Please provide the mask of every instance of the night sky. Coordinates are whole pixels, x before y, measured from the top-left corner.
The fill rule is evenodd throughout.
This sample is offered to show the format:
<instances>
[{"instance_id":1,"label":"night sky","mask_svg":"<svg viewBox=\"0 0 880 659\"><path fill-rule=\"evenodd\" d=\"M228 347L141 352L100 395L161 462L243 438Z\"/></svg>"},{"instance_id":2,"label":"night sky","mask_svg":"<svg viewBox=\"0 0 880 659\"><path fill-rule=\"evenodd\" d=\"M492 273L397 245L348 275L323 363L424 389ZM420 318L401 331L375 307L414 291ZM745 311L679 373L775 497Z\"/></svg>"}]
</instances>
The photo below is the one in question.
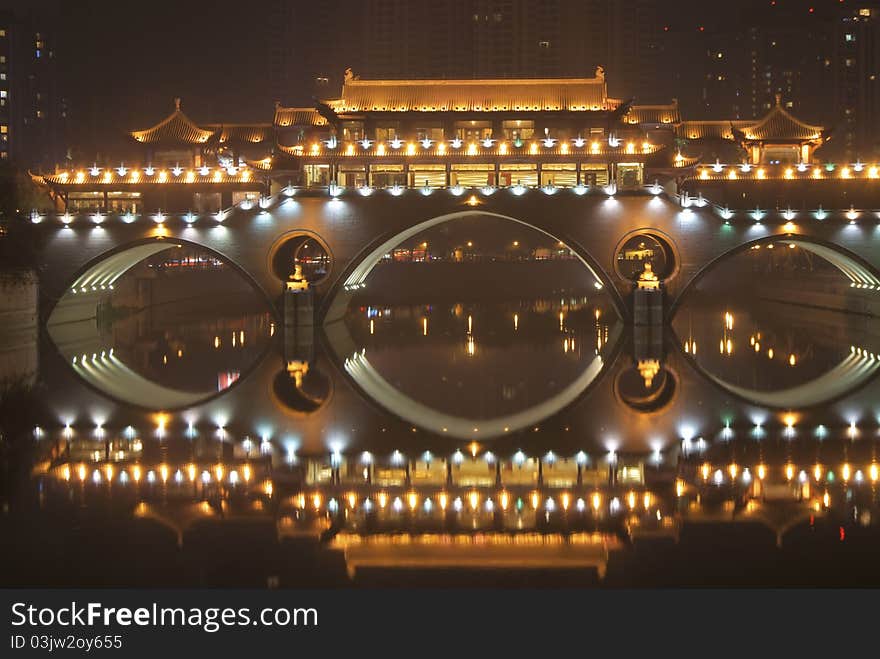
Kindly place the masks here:
<instances>
[{"instance_id":1,"label":"night sky","mask_svg":"<svg viewBox=\"0 0 880 659\"><path fill-rule=\"evenodd\" d=\"M0 8L53 7L59 25L57 51L69 106L70 136L85 142L104 145L117 138L121 132L154 124L172 108L174 96L182 96L184 110L200 123L271 121L273 94L267 84L269 30L273 5L284 0L152 0L148 3L130 3L117 0L0 0ZM806 18L808 7L814 6L816 15L830 10L846 0L739 0L727 3L686 0L668 0L663 21L686 36L698 24L708 31L738 23L748 24L791 19L792 13ZM330 34L309 25L310 17L329 8L331 24L343 26L337 17L357 11L364 3L359 0L289 0L299 23L293 26L289 67L302 69L290 77L309 80L317 42L322 49L345 41L346 34ZM286 101L308 102L309 94L293 92ZM357 72L361 63L354 61L349 63Z\"/></svg>"}]
</instances>

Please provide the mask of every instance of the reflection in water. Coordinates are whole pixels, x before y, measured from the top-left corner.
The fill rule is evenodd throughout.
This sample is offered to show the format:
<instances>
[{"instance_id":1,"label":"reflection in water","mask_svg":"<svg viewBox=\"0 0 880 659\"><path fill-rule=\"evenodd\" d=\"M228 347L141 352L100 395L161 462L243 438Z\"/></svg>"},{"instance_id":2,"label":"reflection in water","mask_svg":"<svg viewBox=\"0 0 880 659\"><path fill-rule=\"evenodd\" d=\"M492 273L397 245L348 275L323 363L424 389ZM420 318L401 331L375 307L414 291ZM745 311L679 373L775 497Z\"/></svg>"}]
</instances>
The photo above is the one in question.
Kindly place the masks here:
<instances>
[{"instance_id":1,"label":"reflection in water","mask_svg":"<svg viewBox=\"0 0 880 659\"><path fill-rule=\"evenodd\" d=\"M542 570L532 583L571 583L571 569L607 586L638 585L880 583L872 557L878 545L878 435L866 416L843 419L840 409L822 406L808 419L802 408L868 382L879 350L868 317L817 308L823 285L841 300L835 275L785 249L792 268L767 271L763 261L730 280L742 282L742 295L721 294L710 282L687 301L673 322L679 351L665 351L663 335L637 327L615 355L620 325L608 300L563 246L514 230L469 224L437 236L418 236L379 265L344 321L327 330L327 337L287 336L300 350L281 349L282 332L246 287L218 262L178 253L176 266L157 257L120 281L97 323L51 331L65 361L64 374L43 365L57 396L79 400L70 367L107 398L122 400L107 423L91 403L32 414L34 428L13 433L33 455L12 455L0 444L4 467L16 476L0 482L0 534L17 539L1 560L4 584L304 586L369 582L371 568ZM803 280L806 271L819 277L810 308L778 282ZM725 389L760 405L762 423L752 427L753 404L732 407ZM127 380L115 380L108 365L112 357L131 372ZM364 393L384 410L368 416L361 411ZM336 368L322 360L324 339L339 357ZM748 288L750 271L762 285ZM707 375L723 388L705 386ZM319 439L303 448L306 434Z\"/></svg>"},{"instance_id":2,"label":"reflection in water","mask_svg":"<svg viewBox=\"0 0 880 659\"><path fill-rule=\"evenodd\" d=\"M499 303L449 303L374 307L359 300L346 319L357 351L366 356L374 369L395 388L421 404L450 415L476 419L488 419L511 414L553 398L575 381L603 354L616 319L598 295L593 303L588 297Z\"/></svg>"},{"instance_id":3,"label":"reflection in water","mask_svg":"<svg viewBox=\"0 0 880 659\"><path fill-rule=\"evenodd\" d=\"M55 345L81 378L111 397L137 405L163 409L175 409L194 404L228 388L256 363L268 348L275 333L275 324L264 303L247 283L222 262L193 250L180 248L153 256L123 275L96 308L96 318L50 325L49 331Z\"/></svg>"}]
</instances>

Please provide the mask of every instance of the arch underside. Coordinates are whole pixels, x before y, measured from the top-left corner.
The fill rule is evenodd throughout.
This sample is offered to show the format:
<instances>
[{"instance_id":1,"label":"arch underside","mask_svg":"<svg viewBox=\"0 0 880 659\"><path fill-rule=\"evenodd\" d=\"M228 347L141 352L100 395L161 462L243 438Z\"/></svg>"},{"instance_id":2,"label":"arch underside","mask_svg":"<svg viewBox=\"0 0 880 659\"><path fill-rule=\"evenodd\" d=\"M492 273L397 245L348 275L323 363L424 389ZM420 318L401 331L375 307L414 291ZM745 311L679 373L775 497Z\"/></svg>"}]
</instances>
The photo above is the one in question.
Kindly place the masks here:
<instances>
[{"instance_id":1,"label":"arch underside","mask_svg":"<svg viewBox=\"0 0 880 659\"><path fill-rule=\"evenodd\" d=\"M485 211L459 211L435 217L417 224L398 233L382 243L363 258L359 262L346 279L344 283L344 289L354 289L363 286L369 275L382 258L397 246L424 231L435 226L457 219L482 215L507 220L526 226L551 238L555 241L560 241L559 237L529 223L511 216ZM594 278L596 283L604 287L607 282L597 272L596 267L583 256L573 249L572 251Z\"/></svg>"}]
</instances>

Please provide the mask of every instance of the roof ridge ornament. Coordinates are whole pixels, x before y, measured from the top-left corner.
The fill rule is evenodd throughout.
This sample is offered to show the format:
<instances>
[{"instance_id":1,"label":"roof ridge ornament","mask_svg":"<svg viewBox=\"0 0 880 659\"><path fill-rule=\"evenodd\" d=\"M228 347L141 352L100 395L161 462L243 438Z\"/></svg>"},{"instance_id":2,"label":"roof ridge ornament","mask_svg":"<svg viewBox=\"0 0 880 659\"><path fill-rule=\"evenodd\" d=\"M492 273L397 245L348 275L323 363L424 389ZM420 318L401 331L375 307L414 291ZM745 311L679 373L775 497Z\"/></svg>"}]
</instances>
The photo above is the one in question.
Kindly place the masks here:
<instances>
[{"instance_id":1,"label":"roof ridge ornament","mask_svg":"<svg viewBox=\"0 0 880 659\"><path fill-rule=\"evenodd\" d=\"M175 111L180 111L181 109L181 97L175 97L174 99Z\"/></svg>"}]
</instances>

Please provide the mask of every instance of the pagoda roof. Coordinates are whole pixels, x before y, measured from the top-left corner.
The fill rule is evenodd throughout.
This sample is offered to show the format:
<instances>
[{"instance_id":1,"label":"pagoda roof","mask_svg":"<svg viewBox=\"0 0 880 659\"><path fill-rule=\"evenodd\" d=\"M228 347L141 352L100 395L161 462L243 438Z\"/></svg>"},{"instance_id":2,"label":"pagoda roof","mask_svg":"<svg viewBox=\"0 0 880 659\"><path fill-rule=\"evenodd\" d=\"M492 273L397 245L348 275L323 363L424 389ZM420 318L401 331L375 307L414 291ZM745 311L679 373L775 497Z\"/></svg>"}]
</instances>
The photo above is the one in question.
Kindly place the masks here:
<instances>
[{"instance_id":1,"label":"pagoda roof","mask_svg":"<svg viewBox=\"0 0 880 659\"><path fill-rule=\"evenodd\" d=\"M625 119L626 123L635 124L677 124L681 123L681 116L677 100L669 104L641 105L633 105L627 114Z\"/></svg>"},{"instance_id":2,"label":"pagoda roof","mask_svg":"<svg viewBox=\"0 0 880 659\"><path fill-rule=\"evenodd\" d=\"M214 135L214 131L204 129L198 126L182 112L179 97L175 101L175 109L170 115L152 127L145 130L130 132L131 136L138 142L146 144L153 144L163 142L167 142L179 144L202 144L206 142Z\"/></svg>"},{"instance_id":3,"label":"pagoda roof","mask_svg":"<svg viewBox=\"0 0 880 659\"><path fill-rule=\"evenodd\" d=\"M328 124L327 120L314 108L292 107L285 107L277 105L275 110L274 123L275 127L306 126L324 126Z\"/></svg>"},{"instance_id":4,"label":"pagoda roof","mask_svg":"<svg viewBox=\"0 0 880 659\"><path fill-rule=\"evenodd\" d=\"M604 73L599 68L594 78L535 79L363 80L350 76L344 82L341 98L327 102L338 113L381 111L586 111L602 111L615 108L620 102L607 97Z\"/></svg>"},{"instance_id":5,"label":"pagoda roof","mask_svg":"<svg viewBox=\"0 0 880 659\"><path fill-rule=\"evenodd\" d=\"M204 128L212 130L214 135L219 143L242 143L261 144L273 140L273 126L270 124L222 124L220 125L206 125Z\"/></svg>"},{"instance_id":6,"label":"pagoda roof","mask_svg":"<svg viewBox=\"0 0 880 659\"><path fill-rule=\"evenodd\" d=\"M748 140L763 141L785 140L790 141L810 141L820 139L824 127L807 124L796 118L781 106L781 97L777 94L776 105L760 121L743 129L744 134Z\"/></svg>"},{"instance_id":7,"label":"pagoda roof","mask_svg":"<svg viewBox=\"0 0 880 659\"><path fill-rule=\"evenodd\" d=\"M777 95L776 104L764 117L756 120L702 120L682 122L678 128L678 136L688 139L716 139L735 140L733 128L741 131L747 142L755 141L789 143L807 142L821 139L824 127L808 124L798 119L781 106L781 96Z\"/></svg>"}]
</instances>

